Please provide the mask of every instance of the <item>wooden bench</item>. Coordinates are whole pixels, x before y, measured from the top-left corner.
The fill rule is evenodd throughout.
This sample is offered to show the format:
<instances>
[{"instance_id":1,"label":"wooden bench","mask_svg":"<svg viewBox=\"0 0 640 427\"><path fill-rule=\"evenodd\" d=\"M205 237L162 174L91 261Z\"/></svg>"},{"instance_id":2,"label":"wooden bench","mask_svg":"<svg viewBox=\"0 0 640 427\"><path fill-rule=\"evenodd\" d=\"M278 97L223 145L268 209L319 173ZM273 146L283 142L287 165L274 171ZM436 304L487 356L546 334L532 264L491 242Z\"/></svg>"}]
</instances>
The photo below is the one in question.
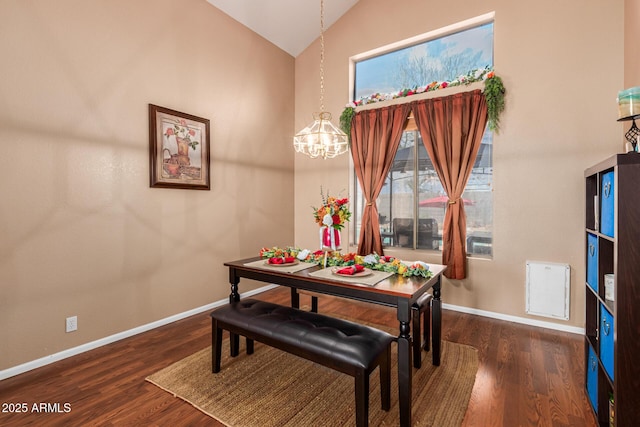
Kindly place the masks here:
<instances>
[{"instance_id":1,"label":"wooden bench","mask_svg":"<svg viewBox=\"0 0 640 427\"><path fill-rule=\"evenodd\" d=\"M211 312L212 324L212 370L215 374L221 370L221 351L223 330L229 331L232 341L243 335L247 340L247 353L252 354L254 349L253 340L257 341L352 376L355 382L356 426L368 426L369 390L369 375L376 367L380 366L380 377L382 409L388 411L390 407L390 361L391 343L395 340L392 335L371 327L344 320L253 299L245 299L219 308ZM237 347L235 353L232 348L232 356L237 356Z\"/></svg>"}]
</instances>

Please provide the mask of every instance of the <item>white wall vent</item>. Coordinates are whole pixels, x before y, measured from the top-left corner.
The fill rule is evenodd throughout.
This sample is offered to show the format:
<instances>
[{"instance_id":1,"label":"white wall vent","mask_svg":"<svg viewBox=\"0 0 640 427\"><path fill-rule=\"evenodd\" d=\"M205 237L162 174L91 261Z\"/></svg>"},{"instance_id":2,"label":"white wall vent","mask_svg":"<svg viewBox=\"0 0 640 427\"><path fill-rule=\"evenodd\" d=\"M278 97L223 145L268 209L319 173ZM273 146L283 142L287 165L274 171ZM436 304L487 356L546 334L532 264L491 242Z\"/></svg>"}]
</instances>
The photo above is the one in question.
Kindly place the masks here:
<instances>
[{"instance_id":1,"label":"white wall vent","mask_svg":"<svg viewBox=\"0 0 640 427\"><path fill-rule=\"evenodd\" d=\"M566 264L526 261L526 311L528 314L548 317L557 319L568 320L570 307L570 266Z\"/></svg>"}]
</instances>

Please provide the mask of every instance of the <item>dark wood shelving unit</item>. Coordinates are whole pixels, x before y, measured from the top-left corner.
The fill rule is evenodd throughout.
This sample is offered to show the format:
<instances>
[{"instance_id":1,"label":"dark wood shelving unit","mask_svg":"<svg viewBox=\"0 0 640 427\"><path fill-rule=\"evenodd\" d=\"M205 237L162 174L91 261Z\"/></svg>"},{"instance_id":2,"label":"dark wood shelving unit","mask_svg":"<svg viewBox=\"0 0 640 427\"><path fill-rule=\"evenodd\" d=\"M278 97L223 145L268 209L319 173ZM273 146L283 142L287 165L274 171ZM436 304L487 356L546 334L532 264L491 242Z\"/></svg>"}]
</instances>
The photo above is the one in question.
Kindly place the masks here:
<instances>
[{"instance_id":1,"label":"dark wood shelving unit","mask_svg":"<svg viewBox=\"0 0 640 427\"><path fill-rule=\"evenodd\" d=\"M600 426L609 426L610 408L609 400L612 395L615 426L637 426L640 419L640 154L632 152L613 156L585 171L586 206L585 243L586 272L585 289L585 381L587 394ZM614 274L614 301L605 298L605 274Z\"/></svg>"}]
</instances>

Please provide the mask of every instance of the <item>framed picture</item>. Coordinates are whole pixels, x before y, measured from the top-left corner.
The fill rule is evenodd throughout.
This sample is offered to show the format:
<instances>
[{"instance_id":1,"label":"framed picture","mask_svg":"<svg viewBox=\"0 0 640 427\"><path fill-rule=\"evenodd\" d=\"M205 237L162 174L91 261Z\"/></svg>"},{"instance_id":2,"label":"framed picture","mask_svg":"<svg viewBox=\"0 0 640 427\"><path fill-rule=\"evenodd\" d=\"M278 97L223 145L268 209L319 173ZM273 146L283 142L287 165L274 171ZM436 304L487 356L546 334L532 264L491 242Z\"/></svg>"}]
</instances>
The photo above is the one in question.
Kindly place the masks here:
<instances>
[{"instance_id":1,"label":"framed picture","mask_svg":"<svg viewBox=\"0 0 640 427\"><path fill-rule=\"evenodd\" d=\"M155 105L149 104L150 163L150 187L210 190L210 120Z\"/></svg>"}]
</instances>

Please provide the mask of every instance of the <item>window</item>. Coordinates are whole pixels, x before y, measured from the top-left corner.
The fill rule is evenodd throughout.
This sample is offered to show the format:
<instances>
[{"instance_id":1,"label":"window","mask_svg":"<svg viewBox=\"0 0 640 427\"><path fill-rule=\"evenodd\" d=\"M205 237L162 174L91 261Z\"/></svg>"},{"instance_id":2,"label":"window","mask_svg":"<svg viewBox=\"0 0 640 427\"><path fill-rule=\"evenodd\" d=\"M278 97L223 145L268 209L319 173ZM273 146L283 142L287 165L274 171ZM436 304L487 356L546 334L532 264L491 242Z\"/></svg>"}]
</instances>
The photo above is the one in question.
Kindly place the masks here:
<instances>
[{"instance_id":1,"label":"window","mask_svg":"<svg viewBox=\"0 0 640 427\"><path fill-rule=\"evenodd\" d=\"M445 211L448 205L448 199L413 121L409 120L403 135L391 169L377 201L381 234L383 245L425 250L442 250L442 230ZM404 89L424 85L432 81L450 80L471 70L493 65L493 22L483 22L478 25L421 42L408 44L390 52L356 61L354 65L354 100L376 93L391 93ZM471 175L462 197L467 218L467 250L468 254L490 256L492 252L493 199L492 194L492 132L486 131ZM359 235L362 210L364 203L361 191L356 179L354 215L356 242Z\"/></svg>"},{"instance_id":2,"label":"window","mask_svg":"<svg viewBox=\"0 0 640 427\"><path fill-rule=\"evenodd\" d=\"M472 70L493 65L493 22L484 24L398 49L379 55L355 60L354 69L354 101L378 93L394 93L399 91L425 85L434 81L449 81Z\"/></svg>"}]
</instances>

